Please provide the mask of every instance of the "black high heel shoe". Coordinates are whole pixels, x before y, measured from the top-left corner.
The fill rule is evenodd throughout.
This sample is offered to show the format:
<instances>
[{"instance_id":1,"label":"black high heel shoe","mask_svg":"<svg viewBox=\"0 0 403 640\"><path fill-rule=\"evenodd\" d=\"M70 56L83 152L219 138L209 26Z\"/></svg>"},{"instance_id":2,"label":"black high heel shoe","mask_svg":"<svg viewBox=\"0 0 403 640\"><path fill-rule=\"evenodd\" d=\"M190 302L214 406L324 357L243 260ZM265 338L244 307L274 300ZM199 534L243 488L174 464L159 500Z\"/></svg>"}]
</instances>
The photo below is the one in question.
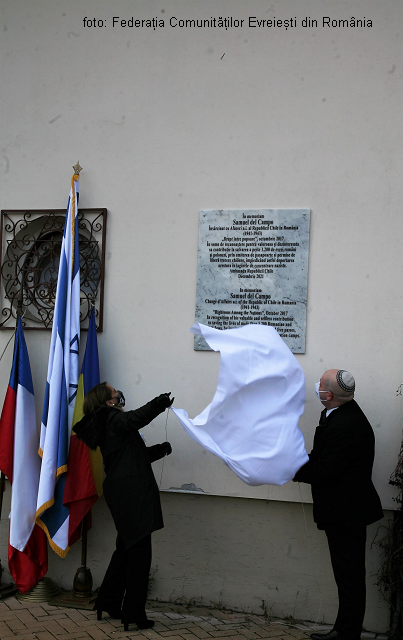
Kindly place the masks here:
<instances>
[{"instance_id":1,"label":"black high heel shoe","mask_svg":"<svg viewBox=\"0 0 403 640\"><path fill-rule=\"evenodd\" d=\"M124 631L128 631L129 624L136 624L139 630L140 629L146 629L151 628L155 625L154 621L145 617L135 620L131 620L127 621L122 619L121 622L123 623L124 627Z\"/></svg>"},{"instance_id":2,"label":"black high heel shoe","mask_svg":"<svg viewBox=\"0 0 403 640\"><path fill-rule=\"evenodd\" d=\"M109 617L116 619L120 619L122 614L121 609L116 606L116 608L114 607L105 608L103 609L96 604L98 603L95 603L93 609L93 610L97 612L97 619L98 621L102 619L102 613L103 611L109 615Z\"/></svg>"}]
</instances>

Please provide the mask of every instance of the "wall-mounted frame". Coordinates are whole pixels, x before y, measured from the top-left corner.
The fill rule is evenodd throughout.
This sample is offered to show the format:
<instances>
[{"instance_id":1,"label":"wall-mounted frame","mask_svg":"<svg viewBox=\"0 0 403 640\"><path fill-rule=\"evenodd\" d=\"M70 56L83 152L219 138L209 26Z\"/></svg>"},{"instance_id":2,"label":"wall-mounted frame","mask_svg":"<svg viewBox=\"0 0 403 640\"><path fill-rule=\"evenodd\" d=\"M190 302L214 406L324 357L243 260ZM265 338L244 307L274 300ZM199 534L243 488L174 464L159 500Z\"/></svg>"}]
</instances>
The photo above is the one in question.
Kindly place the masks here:
<instances>
[{"instance_id":1,"label":"wall-mounted frame","mask_svg":"<svg viewBox=\"0 0 403 640\"><path fill-rule=\"evenodd\" d=\"M66 211L59 209L53 210L1 210L0 245L1 253L0 300L1 307L0 322L0 329L15 329L18 308L22 308L24 329L51 329L53 318L59 263ZM92 306L95 306L97 331L101 333L103 326L103 307L107 208L78 209L80 268L80 315L81 329L86 331Z\"/></svg>"}]
</instances>

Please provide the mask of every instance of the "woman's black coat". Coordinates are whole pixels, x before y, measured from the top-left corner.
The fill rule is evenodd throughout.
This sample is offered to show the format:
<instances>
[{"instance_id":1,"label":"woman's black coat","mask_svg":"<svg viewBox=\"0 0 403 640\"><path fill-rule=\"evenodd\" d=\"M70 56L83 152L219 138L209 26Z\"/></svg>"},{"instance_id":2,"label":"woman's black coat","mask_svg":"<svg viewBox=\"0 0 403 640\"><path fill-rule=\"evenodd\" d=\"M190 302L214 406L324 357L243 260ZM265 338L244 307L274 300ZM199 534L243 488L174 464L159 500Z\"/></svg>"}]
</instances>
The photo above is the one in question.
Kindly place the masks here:
<instances>
[{"instance_id":1,"label":"woman's black coat","mask_svg":"<svg viewBox=\"0 0 403 640\"><path fill-rule=\"evenodd\" d=\"M140 408L125 412L115 408L105 406L97 412L96 417L86 416L74 428L78 436L86 442L86 430L91 429L96 431L96 445L100 447L103 458L106 477L103 484L105 498L112 515L117 531L127 548L154 531L164 528L158 487L150 463L161 458L168 452L162 443L148 448L138 431L149 423L164 410L156 398Z\"/></svg>"}]
</instances>

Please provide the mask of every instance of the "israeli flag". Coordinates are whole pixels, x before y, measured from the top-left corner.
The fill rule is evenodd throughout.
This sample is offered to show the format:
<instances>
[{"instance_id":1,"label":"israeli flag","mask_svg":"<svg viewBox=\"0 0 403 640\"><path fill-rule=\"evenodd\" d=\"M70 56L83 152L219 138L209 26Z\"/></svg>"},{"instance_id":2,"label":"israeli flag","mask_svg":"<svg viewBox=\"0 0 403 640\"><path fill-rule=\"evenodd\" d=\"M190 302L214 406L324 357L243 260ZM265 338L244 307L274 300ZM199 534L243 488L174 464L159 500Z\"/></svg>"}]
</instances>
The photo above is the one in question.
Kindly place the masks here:
<instances>
[{"instance_id":1,"label":"israeli flag","mask_svg":"<svg viewBox=\"0 0 403 640\"><path fill-rule=\"evenodd\" d=\"M80 300L79 242L77 217L79 193L79 176L73 174L66 216L61 252L49 357L47 379L41 426L39 453L42 459L36 515L38 524L46 533L50 546L60 557L65 557L68 551L69 509L63 505L64 486L67 466L72 420L77 392L79 372Z\"/></svg>"}]
</instances>

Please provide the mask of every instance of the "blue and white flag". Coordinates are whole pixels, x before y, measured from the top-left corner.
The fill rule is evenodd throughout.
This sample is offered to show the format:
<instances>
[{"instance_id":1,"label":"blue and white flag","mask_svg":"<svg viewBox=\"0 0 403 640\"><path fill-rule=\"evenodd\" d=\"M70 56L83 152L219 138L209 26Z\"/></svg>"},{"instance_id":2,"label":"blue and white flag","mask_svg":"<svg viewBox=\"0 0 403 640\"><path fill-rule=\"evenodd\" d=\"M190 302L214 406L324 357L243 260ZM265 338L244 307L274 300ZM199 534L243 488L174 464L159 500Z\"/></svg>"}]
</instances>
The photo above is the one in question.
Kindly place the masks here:
<instances>
[{"instance_id":1,"label":"blue and white flag","mask_svg":"<svg viewBox=\"0 0 403 640\"><path fill-rule=\"evenodd\" d=\"M68 551L69 509L63 505L64 488L74 407L77 393L79 370L80 306L80 281L79 258L78 225L77 217L79 193L79 176L73 174L66 216L60 259L48 368L46 387L41 426L39 453L42 459L36 515L39 526L45 531L50 545L57 554L64 558Z\"/></svg>"}]
</instances>

